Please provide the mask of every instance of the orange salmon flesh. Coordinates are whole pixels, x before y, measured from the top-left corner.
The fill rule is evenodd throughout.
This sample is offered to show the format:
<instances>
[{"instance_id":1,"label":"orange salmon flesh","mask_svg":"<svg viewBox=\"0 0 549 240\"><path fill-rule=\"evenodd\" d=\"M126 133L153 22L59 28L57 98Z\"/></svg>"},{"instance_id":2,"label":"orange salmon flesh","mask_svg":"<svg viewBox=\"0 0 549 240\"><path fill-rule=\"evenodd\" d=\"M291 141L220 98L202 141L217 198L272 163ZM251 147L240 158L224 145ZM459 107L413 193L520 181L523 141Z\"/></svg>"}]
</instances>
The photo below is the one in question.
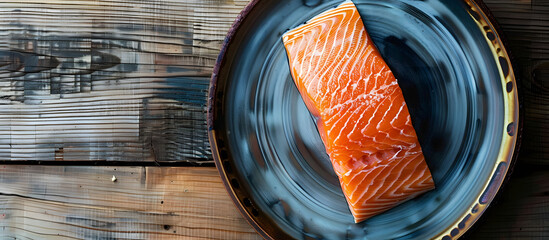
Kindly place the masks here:
<instances>
[{"instance_id":1,"label":"orange salmon flesh","mask_svg":"<svg viewBox=\"0 0 549 240\"><path fill-rule=\"evenodd\" d=\"M435 187L411 121L410 115L401 90L395 78L366 31L358 11L352 2L346 2L335 8L324 12L302 25L285 33L282 38L287 52L291 74L298 89L310 112L317 117L317 127L340 183L352 214L357 223L376 215Z\"/></svg>"}]
</instances>

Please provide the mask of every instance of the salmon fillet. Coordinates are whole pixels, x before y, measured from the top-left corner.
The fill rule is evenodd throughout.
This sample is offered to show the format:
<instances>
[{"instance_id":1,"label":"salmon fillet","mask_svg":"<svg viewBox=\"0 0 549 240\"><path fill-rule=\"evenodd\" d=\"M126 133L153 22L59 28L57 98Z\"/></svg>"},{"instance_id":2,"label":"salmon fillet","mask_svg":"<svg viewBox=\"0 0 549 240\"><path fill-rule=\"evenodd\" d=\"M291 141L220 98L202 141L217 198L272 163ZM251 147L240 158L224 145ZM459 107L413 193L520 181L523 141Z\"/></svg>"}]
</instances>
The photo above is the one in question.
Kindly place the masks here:
<instances>
[{"instance_id":1,"label":"salmon fillet","mask_svg":"<svg viewBox=\"0 0 549 240\"><path fill-rule=\"evenodd\" d=\"M366 31L355 5L348 1L335 8L318 15L306 23L285 33L283 39L289 60L290 70L295 83L308 109L317 119L317 127L340 183L355 222L359 222L378 214L418 195L434 188L434 182L427 165L411 121L410 115L401 90L395 78Z\"/></svg>"}]
</instances>

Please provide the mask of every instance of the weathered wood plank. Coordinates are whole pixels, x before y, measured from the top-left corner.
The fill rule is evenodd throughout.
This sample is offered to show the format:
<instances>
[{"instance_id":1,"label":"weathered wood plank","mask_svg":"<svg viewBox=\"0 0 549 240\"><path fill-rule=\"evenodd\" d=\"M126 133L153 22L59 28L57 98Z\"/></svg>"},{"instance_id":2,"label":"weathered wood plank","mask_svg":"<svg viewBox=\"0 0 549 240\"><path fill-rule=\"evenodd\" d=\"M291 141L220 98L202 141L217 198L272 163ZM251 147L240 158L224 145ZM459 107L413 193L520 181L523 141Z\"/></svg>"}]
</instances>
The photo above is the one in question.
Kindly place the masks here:
<instances>
[{"instance_id":1,"label":"weathered wood plank","mask_svg":"<svg viewBox=\"0 0 549 240\"><path fill-rule=\"evenodd\" d=\"M191 1L169 0L164 1L106 0L54 1L19 0L0 2L0 161L21 160L56 161L104 161L211 162L205 118L205 103L210 74L226 32L247 1Z\"/></svg>"},{"instance_id":2,"label":"weathered wood plank","mask_svg":"<svg viewBox=\"0 0 549 240\"><path fill-rule=\"evenodd\" d=\"M0 167L0 238L35 239L258 239L260 238L239 214L227 194L215 168L181 167L164 168L154 167L93 167L27 166L9 165ZM117 180L112 182L113 174Z\"/></svg>"},{"instance_id":3,"label":"weathered wood plank","mask_svg":"<svg viewBox=\"0 0 549 240\"><path fill-rule=\"evenodd\" d=\"M176 167L170 168L148 167L70 167L48 166L9 166L0 166L0 238L35 239L260 239L259 235L247 224L239 214L226 193L215 169L204 167ZM473 239L498 239L549 238L549 228L547 224L549 213L549 184L546 180L549 170L538 170L533 167L514 176L498 201L488 212L486 218L477 226L469 237ZM112 183L113 174L118 179Z\"/></svg>"},{"instance_id":4,"label":"weathered wood plank","mask_svg":"<svg viewBox=\"0 0 549 240\"><path fill-rule=\"evenodd\" d=\"M514 0L485 0L486 4L498 21L507 40L511 52L515 57L521 90L525 116L523 141L520 159L522 162L549 165L549 57L549 43L548 39L549 33L549 0L528 0L524 1Z\"/></svg>"}]
</instances>

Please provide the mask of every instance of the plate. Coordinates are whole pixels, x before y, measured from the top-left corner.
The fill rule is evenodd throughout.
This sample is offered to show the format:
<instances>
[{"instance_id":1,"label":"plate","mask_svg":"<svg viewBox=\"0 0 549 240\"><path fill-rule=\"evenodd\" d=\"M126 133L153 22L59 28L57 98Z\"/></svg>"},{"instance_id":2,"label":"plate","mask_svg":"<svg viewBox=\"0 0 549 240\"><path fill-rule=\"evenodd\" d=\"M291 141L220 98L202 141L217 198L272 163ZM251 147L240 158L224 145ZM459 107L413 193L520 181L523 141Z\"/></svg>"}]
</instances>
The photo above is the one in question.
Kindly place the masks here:
<instances>
[{"instance_id":1,"label":"plate","mask_svg":"<svg viewBox=\"0 0 549 240\"><path fill-rule=\"evenodd\" d=\"M502 185L513 163L520 131L518 94L512 64L501 39L485 8L472 0L386 0L353 0L375 44L399 81L428 165L434 177L436 189L361 223L355 224L312 118L305 106L291 78L286 54L281 38L284 32L303 23L317 14L339 5L342 1L296 0L254 0L242 11L229 32L215 67L209 92L208 115L209 135L213 156L226 188L241 213L264 238L274 239L455 239L467 231L486 209Z\"/></svg>"}]
</instances>

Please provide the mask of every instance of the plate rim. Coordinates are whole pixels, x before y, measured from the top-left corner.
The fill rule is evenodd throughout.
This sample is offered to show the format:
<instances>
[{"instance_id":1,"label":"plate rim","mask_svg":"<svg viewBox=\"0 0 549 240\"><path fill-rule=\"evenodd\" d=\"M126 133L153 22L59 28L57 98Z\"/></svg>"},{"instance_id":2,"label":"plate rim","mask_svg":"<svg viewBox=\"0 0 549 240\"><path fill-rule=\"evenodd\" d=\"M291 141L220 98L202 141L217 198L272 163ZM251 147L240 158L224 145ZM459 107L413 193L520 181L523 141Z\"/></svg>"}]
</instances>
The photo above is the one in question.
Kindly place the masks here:
<instances>
[{"instance_id":1,"label":"plate rim","mask_svg":"<svg viewBox=\"0 0 549 240\"><path fill-rule=\"evenodd\" d=\"M447 240L459 238L473 228L477 222L485 217L485 212L490 206L494 199L498 197L509 180L513 169L518 157L522 139L523 123L523 114L520 90L515 73L516 65L514 58L509 48L503 32L492 13L482 0L460 0L470 7L468 12L478 26L489 46L495 49L500 49L499 53L493 50L491 52L499 69L504 98L505 114L504 127L500 149L497 160L493 167L492 172L480 194L465 213L446 228L440 231L435 238ZM227 167L223 164L227 150L222 150L223 146L219 146L214 125L217 118L214 108L218 100L217 95L219 76L220 71L227 61L227 51L242 24L249 14L261 0L251 0L238 15L231 26L224 40L213 70L208 91L207 114L208 137L214 162L225 188L236 207L247 222L265 239L288 239L292 237L283 232L273 233L257 222L252 213L256 210L253 203L243 203L235 190L231 179L227 172ZM507 64L507 75L502 68L503 63ZM488 30L495 36L493 40L488 37ZM484 196L484 204L478 204ZM517 119L508 124L509 119ZM505 62L501 61L500 57L504 58ZM507 89L507 98L504 94ZM510 108L513 112L507 112ZM508 151L502 151L503 147ZM498 168L503 165L503 169ZM487 30L483 28L488 26Z\"/></svg>"},{"instance_id":2,"label":"plate rim","mask_svg":"<svg viewBox=\"0 0 549 240\"><path fill-rule=\"evenodd\" d=\"M214 127L214 121L216 118L213 107L217 99L216 93L218 80L218 74L224 64L225 66L227 50L231 43L234 36L239 29L242 23L260 0L251 0L237 16L228 31L216 60L211 77L208 91L207 112L207 118L208 138L212 154L215 164L224 186L233 203L240 213L248 223L259 234L265 239L270 239L274 240L260 224L256 222L240 200L231 185L229 176L227 174L226 167L223 165L219 150Z\"/></svg>"}]
</instances>

